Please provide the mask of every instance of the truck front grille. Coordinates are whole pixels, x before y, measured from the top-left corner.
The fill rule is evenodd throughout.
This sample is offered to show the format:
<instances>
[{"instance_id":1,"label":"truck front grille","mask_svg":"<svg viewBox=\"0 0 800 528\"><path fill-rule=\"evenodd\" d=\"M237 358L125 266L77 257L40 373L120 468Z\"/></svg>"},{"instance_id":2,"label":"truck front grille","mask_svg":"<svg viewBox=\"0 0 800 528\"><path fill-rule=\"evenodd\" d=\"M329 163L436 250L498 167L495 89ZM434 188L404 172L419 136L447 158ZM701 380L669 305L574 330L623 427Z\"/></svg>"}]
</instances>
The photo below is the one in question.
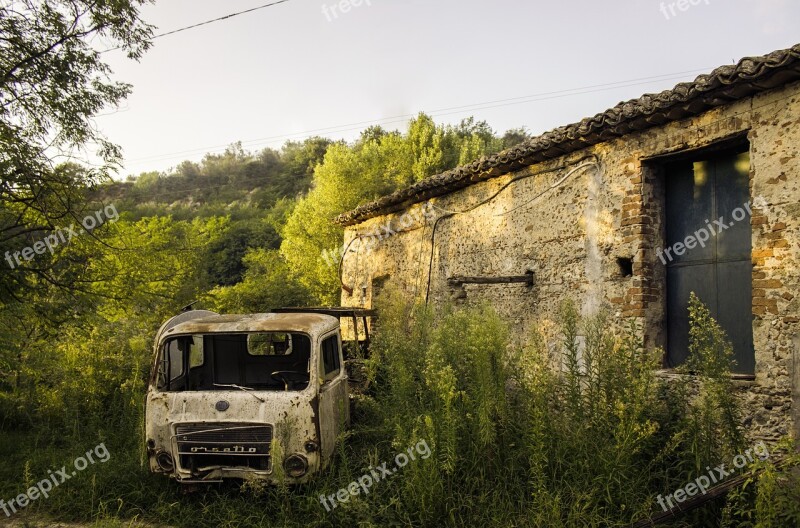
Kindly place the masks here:
<instances>
[{"instance_id":1,"label":"truck front grille","mask_svg":"<svg viewBox=\"0 0 800 528\"><path fill-rule=\"evenodd\" d=\"M270 449L273 433L272 426L235 423L217 423L213 424L182 424L176 426L176 436L180 466L191 471L212 467L236 467L267 471L271 468Z\"/></svg>"}]
</instances>

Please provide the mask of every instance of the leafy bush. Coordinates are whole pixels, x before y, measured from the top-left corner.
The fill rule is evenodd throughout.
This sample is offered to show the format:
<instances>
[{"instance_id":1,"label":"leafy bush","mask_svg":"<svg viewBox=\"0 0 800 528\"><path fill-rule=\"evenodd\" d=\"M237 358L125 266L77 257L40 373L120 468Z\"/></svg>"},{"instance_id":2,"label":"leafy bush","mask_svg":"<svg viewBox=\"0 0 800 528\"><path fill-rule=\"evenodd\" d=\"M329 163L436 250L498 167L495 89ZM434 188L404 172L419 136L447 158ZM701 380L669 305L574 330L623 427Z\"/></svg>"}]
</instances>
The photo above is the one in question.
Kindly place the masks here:
<instances>
[{"instance_id":1,"label":"leafy bush","mask_svg":"<svg viewBox=\"0 0 800 528\"><path fill-rule=\"evenodd\" d=\"M645 349L634 325L618 332L605 312L584 320L570 302L562 308L559 333L553 338L536 332L521 350L510 344L508 328L488 306L455 311L448 307L436 315L430 308L397 304L385 305L372 361L373 376L382 389L377 398L395 446L407 445L417 438L427 438L435 452L433 463L403 478L396 499L406 520L423 527L445 525L624 526L658 509L657 494L670 494L714 466L744 451L737 401L730 380L730 347L723 332L695 296L690 305L692 359L677 378L664 381L657 373L662 352ZM696 525L718 522L721 514L718 500L684 519Z\"/></svg>"},{"instance_id":2,"label":"leafy bush","mask_svg":"<svg viewBox=\"0 0 800 528\"><path fill-rule=\"evenodd\" d=\"M660 352L644 349L636 326L615 330L621 324L604 313L583 319L569 302L564 305L557 332L534 332L523 347L514 346L507 324L488 306L435 311L429 307L393 302L384 306L371 357L366 363L373 393L356 397L355 426L342 437L333 467L304 487L220 486L180 498L174 485L144 468L141 396L146 366L131 362L95 362L85 373L83 389L97 395L76 407L99 418L85 421L67 407L79 403L82 387L72 386L61 404L52 398L51 421L40 429L0 434L0 447L8 456L0 486L0 497L14 497L24 486L104 440L113 456L108 464L96 465L29 508L36 512L51 512L63 520L92 519L100 526L123 519L190 527L327 526L624 526L660 510L655 497L673 492L714 466L741 452L743 438L728 371L729 344L700 301L691 299L691 359L684 374L666 382L657 375ZM725 502L715 501L680 520L681 525L777 527L797 525L798 477L768 461L758 464L766 470ZM369 495L359 495L327 512L320 500L424 440L431 449L431 458L412 461L389 479L374 484ZM135 329L114 337L114 325L88 336L86 351L107 343L121 345L118 358L141 352ZM70 435L49 434L55 424L76 424ZM116 382L119 390L103 390ZM68 360L60 368L70 369Z\"/></svg>"}]
</instances>

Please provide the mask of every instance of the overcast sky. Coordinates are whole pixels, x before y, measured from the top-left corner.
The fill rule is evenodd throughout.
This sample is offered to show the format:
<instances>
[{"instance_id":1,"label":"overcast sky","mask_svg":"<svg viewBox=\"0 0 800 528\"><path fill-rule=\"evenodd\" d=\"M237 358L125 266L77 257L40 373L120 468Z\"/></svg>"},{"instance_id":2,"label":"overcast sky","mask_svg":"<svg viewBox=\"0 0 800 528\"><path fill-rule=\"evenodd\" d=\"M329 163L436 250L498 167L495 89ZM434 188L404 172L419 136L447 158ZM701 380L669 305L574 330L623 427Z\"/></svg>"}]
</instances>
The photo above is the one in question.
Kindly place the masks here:
<instances>
[{"instance_id":1,"label":"overcast sky","mask_svg":"<svg viewBox=\"0 0 800 528\"><path fill-rule=\"evenodd\" d=\"M120 51L104 55L115 71L115 78L132 84L135 90L120 110L96 119L100 130L125 150L125 171L119 176L151 170L166 170L186 159L200 160L205 152L222 152L227 145L240 140L248 151L280 146L285 140L317 135L350 139L375 121L391 129L404 129L409 116L425 110L440 122L455 123L471 115L488 122L497 132L524 126L533 134L571 123L647 92L660 91L723 64L800 43L800 3L796 0L682 0L680 9L677 0L562 0L549 2L505 0L341 0L351 8L345 13L334 0L292 0L275 6L158 39L139 63L127 60ZM163 32L261 5L269 0L161 0L143 10L144 18Z\"/></svg>"}]
</instances>

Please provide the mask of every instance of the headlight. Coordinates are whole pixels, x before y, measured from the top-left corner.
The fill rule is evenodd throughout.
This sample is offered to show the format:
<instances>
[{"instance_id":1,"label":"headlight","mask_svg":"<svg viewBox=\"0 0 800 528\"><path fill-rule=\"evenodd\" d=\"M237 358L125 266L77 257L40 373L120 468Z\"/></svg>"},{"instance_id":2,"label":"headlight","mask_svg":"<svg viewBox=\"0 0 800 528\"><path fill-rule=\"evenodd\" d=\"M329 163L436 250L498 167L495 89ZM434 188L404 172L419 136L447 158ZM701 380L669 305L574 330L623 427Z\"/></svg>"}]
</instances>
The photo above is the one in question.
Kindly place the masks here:
<instances>
[{"instance_id":1,"label":"headlight","mask_svg":"<svg viewBox=\"0 0 800 528\"><path fill-rule=\"evenodd\" d=\"M156 456L156 461L160 468L165 471L169 472L173 471L175 467L173 458L168 452L160 451Z\"/></svg>"},{"instance_id":2,"label":"headlight","mask_svg":"<svg viewBox=\"0 0 800 528\"><path fill-rule=\"evenodd\" d=\"M293 454L284 460L284 471L290 476L294 478L299 478L306 474L308 470L308 461L302 454Z\"/></svg>"}]
</instances>

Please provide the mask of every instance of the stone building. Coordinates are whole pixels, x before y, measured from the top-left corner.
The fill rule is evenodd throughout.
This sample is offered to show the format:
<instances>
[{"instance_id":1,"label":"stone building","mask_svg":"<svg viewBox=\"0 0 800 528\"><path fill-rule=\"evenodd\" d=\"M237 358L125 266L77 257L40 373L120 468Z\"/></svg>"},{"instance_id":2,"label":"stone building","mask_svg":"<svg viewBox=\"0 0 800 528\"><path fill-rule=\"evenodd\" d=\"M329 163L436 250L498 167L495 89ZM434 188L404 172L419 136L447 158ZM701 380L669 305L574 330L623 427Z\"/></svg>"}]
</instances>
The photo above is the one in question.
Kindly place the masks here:
<instances>
[{"instance_id":1,"label":"stone building","mask_svg":"<svg viewBox=\"0 0 800 528\"><path fill-rule=\"evenodd\" d=\"M488 301L523 335L533 326L555 319L562 299L571 298L588 314L605 305L621 318L634 318L640 323L647 345L664 349L664 372L684 361L687 353L689 292L697 292L729 335L735 348L737 381L747 402L747 424L753 437L772 438L800 431L800 78L800 45L761 57L748 58L661 93L645 95L575 124L555 129L508 150L429 178L340 216L337 221L346 227L342 273L343 305L369 307L388 285L429 303Z\"/></svg>"}]
</instances>

